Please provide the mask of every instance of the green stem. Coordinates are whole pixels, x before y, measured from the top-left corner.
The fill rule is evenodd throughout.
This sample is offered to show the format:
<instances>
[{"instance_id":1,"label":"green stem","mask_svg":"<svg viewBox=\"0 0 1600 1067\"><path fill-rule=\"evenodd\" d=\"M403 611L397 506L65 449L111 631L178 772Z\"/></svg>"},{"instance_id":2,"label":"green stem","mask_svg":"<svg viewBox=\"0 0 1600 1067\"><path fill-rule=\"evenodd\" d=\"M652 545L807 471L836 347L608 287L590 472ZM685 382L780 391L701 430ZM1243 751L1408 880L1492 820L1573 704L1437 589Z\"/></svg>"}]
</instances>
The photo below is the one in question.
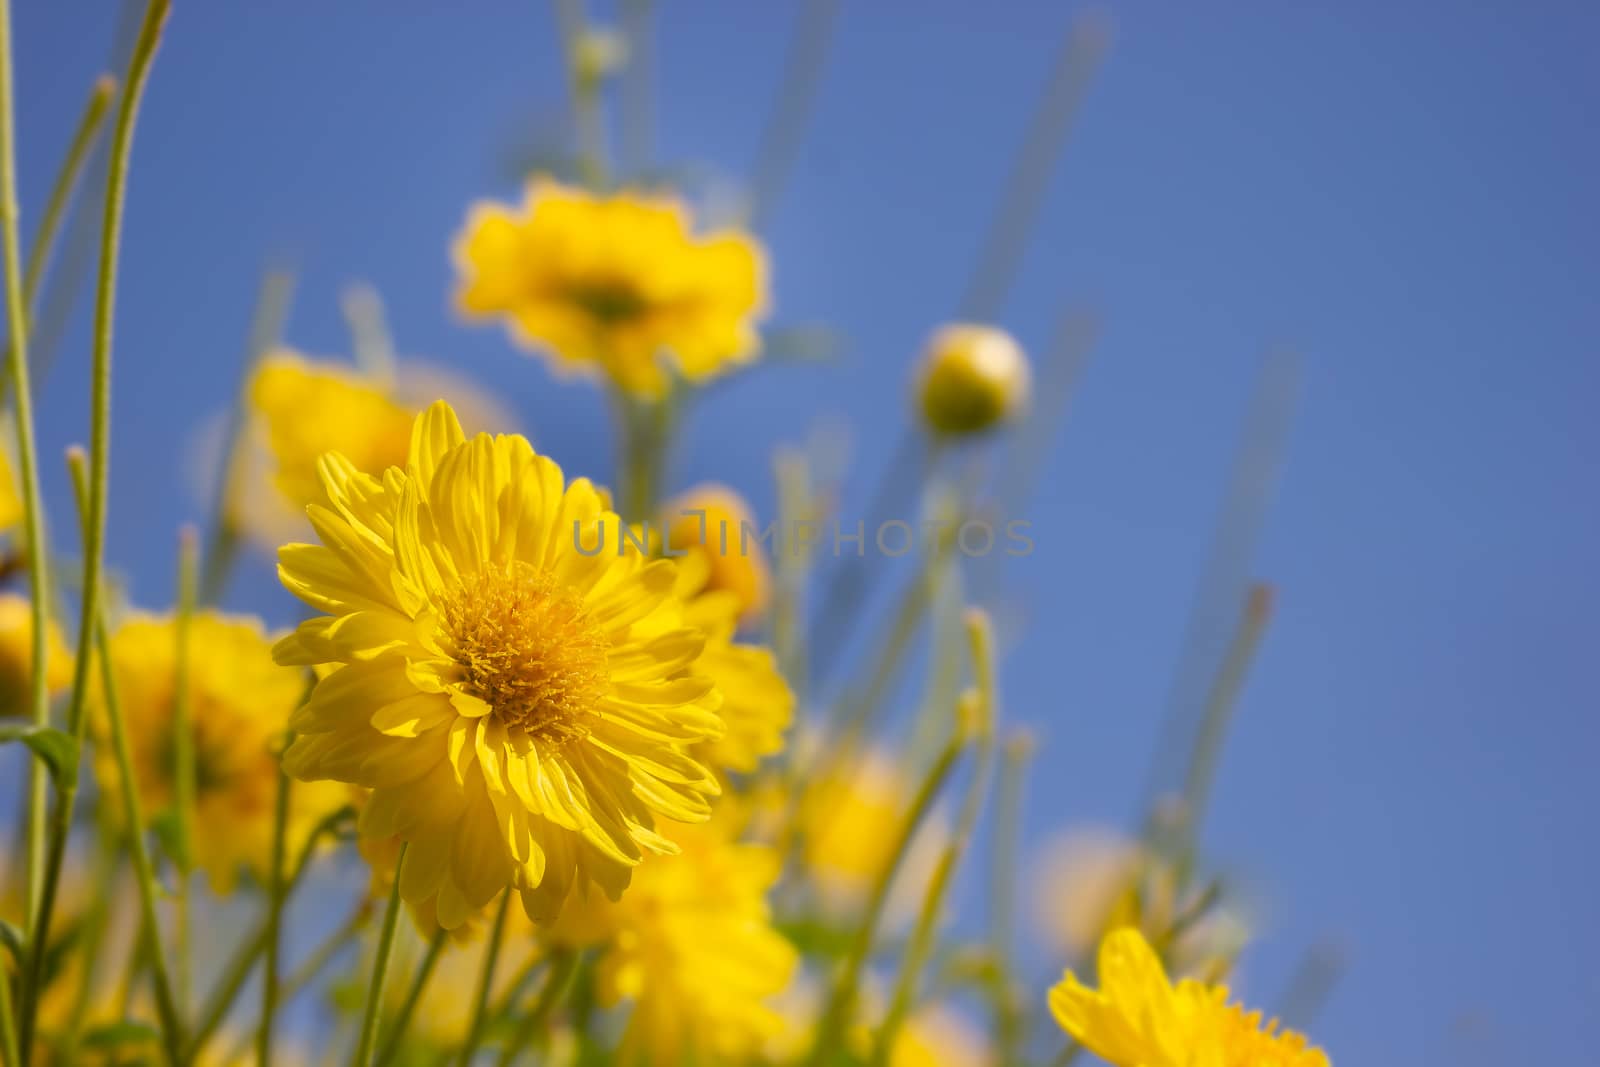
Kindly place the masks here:
<instances>
[{"instance_id":1,"label":"green stem","mask_svg":"<svg viewBox=\"0 0 1600 1067\"><path fill-rule=\"evenodd\" d=\"M48 201L30 245L23 280L24 301L31 314L37 305L38 292L53 254L61 226L96 141L116 89L116 80L109 75L102 75L96 81L52 186ZM0 400L4 399L9 382L0 379ZM11 355L8 342L7 361Z\"/></svg>"},{"instance_id":2,"label":"green stem","mask_svg":"<svg viewBox=\"0 0 1600 1067\"><path fill-rule=\"evenodd\" d=\"M78 648L68 720L70 732L81 742L83 736L91 649L104 629L100 598L108 490L112 329L121 227L133 131L148 74L168 10L168 0L150 0L130 61L126 92L120 101L109 160L94 327L91 375L91 443L86 502L81 502L83 537L82 596ZM58 799L53 838L31 930L27 1006L22 1022L22 1050L30 1054L49 927L71 824L77 784L71 783ZM30 558L34 579L36 695L44 681L44 657L38 646L44 632L43 608L42 513L30 503ZM8 299L14 330L13 379L17 387L19 437L32 439L31 413L24 419L28 395L25 365L25 308ZM169 985L163 1025L174 1053L182 1047ZM31 478L37 487L30 439L23 460L25 489ZM8 278L15 239L14 225L7 226ZM130 835L143 849L141 820L130 822ZM1 168L9 173L11 152L0 149ZM9 69L0 78L9 105ZM9 148L10 118L0 122ZM0 24L9 25L9 11L0 10ZM0 43L0 54L10 57L8 40ZM36 717L48 714L40 711L36 696ZM164 986L164 964L158 964Z\"/></svg>"},{"instance_id":3,"label":"green stem","mask_svg":"<svg viewBox=\"0 0 1600 1067\"><path fill-rule=\"evenodd\" d=\"M608 170L604 118L601 110L600 81L597 72L585 69L581 53L589 28L583 8L583 0L556 0L555 9L564 51L567 59L573 123L579 171L583 181L592 188L602 188L606 183Z\"/></svg>"},{"instance_id":4,"label":"green stem","mask_svg":"<svg viewBox=\"0 0 1600 1067\"><path fill-rule=\"evenodd\" d=\"M504 937L504 931L512 895L509 889L503 892L486 948L483 966L478 986L470 1028L457 1056L458 1067L468 1067L480 1043L495 973Z\"/></svg>"},{"instance_id":5,"label":"green stem","mask_svg":"<svg viewBox=\"0 0 1600 1067\"><path fill-rule=\"evenodd\" d=\"M1014 918L1018 848L1022 813L1022 788L1027 764L1032 756L1033 746L1029 736L1018 733L1005 743L994 830L990 890L991 924L990 939L994 973L991 984L998 1067L1009 1067L1017 1061L1022 1035L1021 1007L1011 985L1011 955L1015 938Z\"/></svg>"},{"instance_id":6,"label":"green stem","mask_svg":"<svg viewBox=\"0 0 1600 1067\"><path fill-rule=\"evenodd\" d=\"M354 1067L370 1067L390 959L400 910L400 885L408 844L403 843L396 864L391 891L372 968L368 994L358 1045L352 1063Z\"/></svg>"},{"instance_id":7,"label":"green stem","mask_svg":"<svg viewBox=\"0 0 1600 1067\"><path fill-rule=\"evenodd\" d=\"M286 874L284 869L291 780L280 766L278 770L271 857L269 899L263 972L263 1007L257 1038L258 1064L262 1067L270 1067L273 1029L279 994L279 969L281 942L281 922L287 893ZM285 739L285 748L293 741L292 734Z\"/></svg>"},{"instance_id":8,"label":"green stem","mask_svg":"<svg viewBox=\"0 0 1600 1067\"><path fill-rule=\"evenodd\" d=\"M965 747L965 741L958 733L945 747L922 782L904 820L897 829L889 859L873 886L863 918L839 971L820 1021L815 1044L808 1061L813 1067L832 1063L840 1042L847 1031L855 1009L861 978L887 904L890 888L915 836L950 776Z\"/></svg>"},{"instance_id":9,"label":"green stem","mask_svg":"<svg viewBox=\"0 0 1600 1067\"><path fill-rule=\"evenodd\" d=\"M0 970L0 1052L4 1053L3 1064L8 1065L22 1065L19 1049L16 1022L12 1002L10 977Z\"/></svg>"},{"instance_id":10,"label":"green stem","mask_svg":"<svg viewBox=\"0 0 1600 1067\"><path fill-rule=\"evenodd\" d=\"M771 115L764 127L753 168L748 213L752 230L763 226L782 189L795 161L816 97L840 0L807 0L800 14L798 27L791 37L778 97Z\"/></svg>"},{"instance_id":11,"label":"green stem","mask_svg":"<svg viewBox=\"0 0 1600 1067\"><path fill-rule=\"evenodd\" d=\"M986 614L973 609L967 613L965 624L971 647L977 688L961 696L958 705L958 742L970 742L976 754L975 765L953 833L946 844L928 882L914 930L903 956L901 970L888 1010L878 1030L872 1062L875 1067L888 1067L896 1036L910 1010L922 970L934 946L936 929L948 889L974 830L993 772L993 726L998 707L992 629Z\"/></svg>"},{"instance_id":12,"label":"green stem","mask_svg":"<svg viewBox=\"0 0 1600 1067\"><path fill-rule=\"evenodd\" d=\"M59 1059L64 1063L73 1063L98 974L96 965L109 921L109 894L95 892L91 897L80 950L85 965L80 968L68 1022L60 1047ZM97 864L91 885L102 886L113 885L121 858L117 836L103 817L99 823Z\"/></svg>"},{"instance_id":13,"label":"green stem","mask_svg":"<svg viewBox=\"0 0 1600 1067\"><path fill-rule=\"evenodd\" d=\"M202 562L204 567L199 596L200 604L216 604L224 590L238 551L239 533L232 510L233 482L241 439L248 421L250 384L256 364L280 337L287 316L293 288L293 276L274 270L262 278L248 335L243 380L239 386L223 437L225 445L210 501L212 512L207 543Z\"/></svg>"},{"instance_id":14,"label":"green stem","mask_svg":"<svg viewBox=\"0 0 1600 1067\"><path fill-rule=\"evenodd\" d=\"M25 513L26 560L30 583L32 627L30 702L34 724L45 727L50 720L47 681L48 631L48 565L43 504L40 491L28 356L28 313L20 251L18 188L15 160L15 116L9 0L0 0L0 235L4 260L6 316L11 336L8 369L16 394L17 445ZM29 760L30 785L27 822L25 924L32 944L44 940L36 931L45 897L45 832L47 793L46 770L39 761ZM31 975L24 987L20 1045L25 1052L30 1044L32 1006L37 984ZM31 954L42 959L43 948L35 944Z\"/></svg>"},{"instance_id":15,"label":"green stem","mask_svg":"<svg viewBox=\"0 0 1600 1067\"><path fill-rule=\"evenodd\" d=\"M432 974L449 935L442 927L434 932L424 956L419 966L400 1010L390 1022L388 1035L376 1058L374 1067L385 1067L399 1051L410 1020Z\"/></svg>"},{"instance_id":16,"label":"green stem","mask_svg":"<svg viewBox=\"0 0 1600 1067\"><path fill-rule=\"evenodd\" d=\"M173 709L174 805L177 844L174 862L176 873L175 923L176 953L175 965L178 1002L182 1011L187 1012L191 1006L192 978L191 911L190 905L193 861L193 825L196 782L196 768L192 719L191 660L191 640L195 603L197 539L194 529L186 526L180 533L178 594L174 628L176 645Z\"/></svg>"},{"instance_id":17,"label":"green stem","mask_svg":"<svg viewBox=\"0 0 1600 1067\"><path fill-rule=\"evenodd\" d=\"M562 949L553 954L545 983L534 1006L523 1018L512 1038L505 1046L497 1062L499 1067L511 1067L517 1054L535 1041L548 1022L550 1017L570 986L577 971L578 954L570 949Z\"/></svg>"},{"instance_id":18,"label":"green stem","mask_svg":"<svg viewBox=\"0 0 1600 1067\"><path fill-rule=\"evenodd\" d=\"M621 394L620 389L617 401L617 416L622 437L619 510L624 521L642 522L654 519L660 495L660 485L672 434L674 397L671 392L657 400L638 401Z\"/></svg>"},{"instance_id":19,"label":"green stem","mask_svg":"<svg viewBox=\"0 0 1600 1067\"><path fill-rule=\"evenodd\" d=\"M158 1015L164 1044L172 1065L183 1065L184 1041L172 984L162 949L156 899L156 881L144 831L144 813L114 671L110 659L110 643L103 614L95 619L95 651L100 664L102 698L117 762L131 855L139 894L143 940L155 989ZM82 463L74 463L75 482L81 499L84 490Z\"/></svg>"}]
</instances>

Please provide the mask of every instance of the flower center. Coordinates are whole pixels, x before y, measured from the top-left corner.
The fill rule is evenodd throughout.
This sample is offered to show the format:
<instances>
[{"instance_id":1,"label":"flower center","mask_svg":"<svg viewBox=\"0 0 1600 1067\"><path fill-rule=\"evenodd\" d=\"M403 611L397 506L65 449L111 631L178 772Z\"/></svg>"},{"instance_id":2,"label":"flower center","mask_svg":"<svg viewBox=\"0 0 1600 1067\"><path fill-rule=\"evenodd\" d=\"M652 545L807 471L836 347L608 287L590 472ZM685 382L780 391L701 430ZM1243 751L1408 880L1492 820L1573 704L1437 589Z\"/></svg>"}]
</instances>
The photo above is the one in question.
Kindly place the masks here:
<instances>
[{"instance_id":1,"label":"flower center","mask_svg":"<svg viewBox=\"0 0 1600 1067\"><path fill-rule=\"evenodd\" d=\"M573 285L568 292L569 298L602 326L614 326L631 320L642 314L649 306L648 301L632 287L623 282L590 282Z\"/></svg>"},{"instance_id":2,"label":"flower center","mask_svg":"<svg viewBox=\"0 0 1600 1067\"><path fill-rule=\"evenodd\" d=\"M489 569L469 578L442 606L442 628L446 646L465 674L461 689L489 704L493 715L507 727L519 727L546 744L564 744L588 734L587 719L608 685L608 643L603 632L591 622L580 597L545 572L518 561L506 570Z\"/></svg>"}]
</instances>

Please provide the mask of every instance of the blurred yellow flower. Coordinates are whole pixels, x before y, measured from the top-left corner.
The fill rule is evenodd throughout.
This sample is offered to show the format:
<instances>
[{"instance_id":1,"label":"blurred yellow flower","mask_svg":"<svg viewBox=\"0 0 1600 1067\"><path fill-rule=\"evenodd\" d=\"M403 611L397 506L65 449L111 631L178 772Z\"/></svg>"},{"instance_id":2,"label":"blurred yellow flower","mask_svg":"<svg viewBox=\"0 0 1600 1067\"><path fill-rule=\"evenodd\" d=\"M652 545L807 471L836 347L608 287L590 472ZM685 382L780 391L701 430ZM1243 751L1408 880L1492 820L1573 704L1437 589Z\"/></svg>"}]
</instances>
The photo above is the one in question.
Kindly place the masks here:
<instances>
[{"instance_id":1,"label":"blurred yellow flower","mask_svg":"<svg viewBox=\"0 0 1600 1067\"><path fill-rule=\"evenodd\" d=\"M1137 840L1107 828L1087 827L1073 830L1047 846L1041 870L1034 883L1041 888L1035 905L1038 921L1052 948L1062 955L1078 959L1094 949L1109 928L1138 924L1137 896L1141 874L1147 862L1147 849Z\"/></svg>"},{"instance_id":2,"label":"blurred yellow flower","mask_svg":"<svg viewBox=\"0 0 1600 1067\"><path fill-rule=\"evenodd\" d=\"M736 599L739 619L749 623L765 613L770 597L771 571L751 509L737 493L722 485L706 484L690 489L666 506L664 529L668 549L674 553L683 552L702 557L708 565L706 591L726 591Z\"/></svg>"},{"instance_id":3,"label":"blurred yellow flower","mask_svg":"<svg viewBox=\"0 0 1600 1067\"><path fill-rule=\"evenodd\" d=\"M553 939L574 946L602 945L597 974L603 1003L633 1002L629 1022L617 1059L620 1063L661 1064L747 1062L787 1025L774 1000L788 987L799 963L796 949L773 927L766 896L780 873L782 859L773 847L731 842L720 818L707 826L672 826L664 831L683 849L679 856L654 859L640 867L628 892L615 904L592 897L572 907L551 932Z\"/></svg>"},{"instance_id":4,"label":"blurred yellow flower","mask_svg":"<svg viewBox=\"0 0 1600 1067\"><path fill-rule=\"evenodd\" d=\"M1049 992L1049 1009L1066 1032L1114 1067L1191 1067L1200 1063L1209 1067L1328 1067L1328 1057L1297 1033L1279 1029L1275 1020L1264 1025L1261 1014L1227 1002L1228 988L1187 979L1172 985L1154 950L1135 928L1123 928L1110 932L1101 943L1098 957L1099 991L1085 987L1070 973Z\"/></svg>"},{"instance_id":5,"label":"blurred yellow flower","mask_svg":"<svg viewBox=\"0 0 1600 1067\"><path fill-rule=\"evenodd\" d=\"M22 525L25 518L25 511L9 456L5 448L0 448L0 534ZM0 427L10 429L0 422Z\"/></svg>"},{"instance_id":6,"label":"blurred yellow flower","mask_svg":"<svg viewBox=\"0 0 1600 1067\"><path fill-rule=\"evenodd\" d=\"M800 813L806 869L826 902L836 908L850 908L864 898L892 860L895 839L912 799L912 784L886 753L869 753L860 758L846 761L808 786ZM893 920L914 913L921 899L922 888L936 861L948 828L938 814L929 817L917 833L897 875L887 908Z\"/></svg>"},{"instance_id":7,"label":"blurred yellow flower","mask_svg":"<svg viewBox=\"0 0 1600 1067\"><path fill-rule=\"evenodd\" d=\"M1032 374L1025 354L1009 333L994 327L972 324L953 324L940 328L928 342L917 380L918 397L923 416L934 432L957 437L982 432L1016 416L1027 404Z\"/></svg>"},{"instance_id":8,"label":"blurred yellow flower","mask_svg":"<svg viewBox=\"0 0 1600 1067\"><path fill-rule=\"evenodd\" d=\"M218 892L229 892L241 867L260 876L270 860L278 777L276 751L307 683L303 672L274 664L271 640L257 619L201 610L193 618L190 633L190 705L196 772L192 857ZM110 656L146 818L170 810L174 797L174 722L176 686L176 630L174 618L142 615L127 618L110 637ZM315 787L292 790L289 832L290 850L297 850L320 818L340 806L344 792ZM97 771L107 803L117 804L119 773L109 742L95 745ZM103 709L98 707L93 722L102 743L107 735Z\"/></svg>"},{"instance_id":9,"label":"blurred yellow flower","mask_svg":"<svg viewBox=\"0 0 1600 1067\"><path fill-rule=\"evenodd\" d=\"M694 382L755 358L760 344L756 326L766 307L765 259L759 244L748 234L731 230L698 237L690 232L686 209L676 200L624 193L602 197L544 179L531 183L522 208L487 202L475 204L454 250L461 281L458 304L469 317L503 319L519 344L554 355L558 369L605 373L628 394L658 398L669 385L669 365Z\"/></svg>"},{"instance_id":10,"label":"blurred yellow flower","mask_svg":"<svg viewBox=\"0 0 1600 1067\"><path fill-rule=\"evenodd\" d=\"M512 424L500 404L470 383L419 364L399 364L392 380L337 361L311 359L288 349L279 349L259 359L248 387L248 415L229 507L234 522L257 541L275 550L279 544L306 536L305 507L312 502L325 503L317 470L318 459L326 452L339 451L363 471L379 472L405 463L414 416L437 396L447 396L471 430ZM272 492L260 489L262 482L270 483Z\"/></svg>"},{"instance_id":11,"label":"blurred yellow flower","mask_svg":"<svg viewBox=\"0 0 1600 1067\"><path fill-rule=\"evenodd\" d=\"M920 1009L908 1017L895 1038L889 1057L889 1067L990 1067L995 1058L984 1034L962 1015L942 1004Z\"/></svg>"},{"instance_id":12,"label":"blurred yellow flower","mask_svg":"<svg viewBox=\"0 0 1600 1067\"><path fill-rule=\"evenodd\" d=\"M31 692L33 655L32 644L34 634L31 600L12 594L0 594L0 718L10 716L25 717L31 714ZM72 683L73 657L56 622L52 618L46 628L46 689L53 696L63 691Z\"/></svg>"},{"instance_id":13,"label":"blurred yellow flower","mask_svg":"<svg viewBox=\"0 0 1600 1067\"><path fill-rule=\"evenodd\" d=\"M363 837L402 837L410 846L400 877L401 896L410 903L435 897L439 924L454 929L508 885L518 889L530 918L553 919L574 886L597 884L615 898L647 852L672 853L676 847L653 829L657 817L702 822L719 787L713 773L689 754L691 746L723 735L713 680L688 669L701 654L706 637L680 620L674 565L614 550L620 521L586 479L566 483L560 468L517 435L466 439L450 406L439 401L416 421L406 466L372 478L335 452L321 458L323 487L331 504L307 509L322 545L287 545L280 552L280 576L287 588L320 612L275 647L282 664L337 664L290 722L298 735L285 760L289 773L306 780L332 779L373 789L360 821Z\"/></svg>"}]
</instances>

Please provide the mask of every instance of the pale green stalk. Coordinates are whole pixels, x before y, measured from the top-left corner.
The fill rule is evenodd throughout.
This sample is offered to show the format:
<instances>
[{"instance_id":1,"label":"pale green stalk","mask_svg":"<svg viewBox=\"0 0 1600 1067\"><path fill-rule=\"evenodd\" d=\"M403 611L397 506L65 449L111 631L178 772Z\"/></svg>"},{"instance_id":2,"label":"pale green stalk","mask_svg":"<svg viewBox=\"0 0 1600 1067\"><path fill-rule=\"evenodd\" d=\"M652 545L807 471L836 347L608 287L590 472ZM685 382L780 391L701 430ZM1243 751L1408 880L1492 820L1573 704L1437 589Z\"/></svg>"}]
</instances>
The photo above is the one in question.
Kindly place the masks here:
<instances>
[{"instance_id":1,"label":"pale green stalk","mask_svg":"<svg viewBox=\"0 0 1600 1067\"><path fill-rule=\"evenodd\" d=\"M12 1001L9 978L0 972L0 1052L4 1053L3 1065L20 1065L22 1062L19 1050L16 1023Z\"/></svg>"},{"instance_id":2,"label":"pale green stalk","mask_svg":"<svg viewBox=\"0 0 1600 1067\"><path fill-rule=\"evenodd\" d=\"M893 881L903 862L917 831L929 813L966 747L965 739L957 732L950 740L925 776L903 821L897 829L887 862L873 885L863 917L835 979L818 1027L816 1039L808 1063L815 1067L832 1063L854 1014L862 975L884 913Z\"/></svg>"},{"instance_id":3,"label":"pale green stalk","mask_svg":"<svg viewBox=\"0 0 1600 1067\"><path fill-rule=\"evenodd\" d=\"M122 239L122 215L135 122L168 8L168 0L150 0L128 67L127 91L122 98L111 140L111 156L106 178L106 211L100 237L100 274L95 303L93 360L90 372L89 472L86 502L81 503L83 526L83 597L78 634L79 655L73 669L72 699L67 712L68 730L82 744L91 656L81 654L95 645L95 633L104 626L100 608L100 581L105 546L106 504L111 444L111 328L117 288L117 258ZM72 809L77 797L77 783L65 783L58 801L38 909L31 929L26 1008L22 1021L23 1054L29 1053L38 1012L38 992L44 973L44 955L49 942L50 922L72 826ZM33 680L36 690L44 681L43 654L37 652L43 631L43 573L36 569L34 595L36 668ZM18 423L27 392L25 375L12 375L17 383ZM28 535L42 542L42 516L30 507L39 530ZM144 823L132 822L134 838ZM41 546L31 545L29 551L32 556ZM8 42L0 52L9 53Z\"/></svg>"},{"instance_id":4,"label":"pale green stalk","mask_svg":"<svg viewBox=\"0 0 1600 1067\"><path fill-rule=\"evenodd\" d=\"M1004 746L998 794L991 869L990 892L991 923L990 938L994 974L991 982L998 1067L1010 1067L1017 1059L1022 1036L1021 1010L1011 980L1017 864L1022 810L1022 789L1027 765L1033 754L1033 742L1027 734L1019 733L1009 738Z\"/></svg>"},{"instance_id":5,"label":"pale green stalk","mask_svg":"<svg viewBox=\"0 0 1600 1067\"><path fill-rule=\"evenodd\" d=\"M282 768L281 763L277 770L277 783L272 840L267 927L262 983L263 993L262 1015L257 1034L257 1054L260 1067L270 1067L273 1031L279 995L279 967L281 944L281 923L287 895L286 873L284 869L289 805L292 781ZM291 733L285 740L285 752L294 739ZM309 686L306 693L308 699L311 691Z\"/></svg>"},{"instance_id":6,"label":"pale green stalk","mask_svg":"<svg viewBox=\"0 0 1600 1067\"><path fill-rule=\"evenodd\" d=\"M385 1067L399 1051L411 1018L432 975L442 950L449 935L443 928L437 928L434 932L399 1011L389 1023L389 1032L376 1058L374 1067Z\"/></svg>"},{"instance_id":7,"label":"pale green stalk","mask_svg":"<svg viewBox=\"0 0 1600 1067\"><path fill-rule=\"evenodd\" d=\"M518 1053L535 1041L546 1026L556 1007L570 986L577 971L578 955L570 949L560 949L552 956L545 983L535 1004L523 1018L512 1038L505 1045L497 1062L499 1067L511 1067Z\"/></svg>"},{"instance_id":8,"label":"pale green stalk","mask_svg":"<svg viewBox=\"0 0 1600 1067\"><path fill-rule=\"evenodd\" d=\"M484 960L476 995L471 1023L467 1034L457 1056L458 1067L468 1067L480 1043L493 983L494 976L503 942L506 921L513 893L508 889L501 894L501 900L486 947Z\"/></svg>"},{"instance_id":9,"label":"pale green stalk","mask_svg":"<svg viewBox=\"0 0 1600 1067\"><path fill-rule=\"evenodd\" d=\"M9 0L0 0L0 234L4 262L6 315L11 337L8 368L16 395L17 447L25 515L26 560L29 576L32 632L29 704L34 724L43 727L49 724L49 700L46 671L48 651L48 554L45 542L45 519L39 481L28 357L28 314L20 249L18 187L15 159L15 113ZM31 955L43 959L42 935L37 930L45 895L45 833L47 792L46 769L39 760L30 760L25 869L26 888L24 925L30 939ZM30 979L24 989L20 1045L25 1051L29 1044L31 1008L36 981Z\"/></svg>"},{"instance_id":10,"label":"pale green stalk","mask_svg":"<svg viewBox=\"0 0 1600 1067\"><path fill-rule=\"evenodd\" d=\"M157 884L144 830L146 824L131 748L121 707L117 678L111 664L108 630L103 613L94 620L94 654L80 657L99 660L101 695L120 781L122 808L127 820L129 847L139 896L142 940L155 991L158 1015L164 1045L172 1065L182 1065L184 1044L180 1019L162 944L157 907ZM85 509L86 481L82 453L75 450L69 460L81 512Z\"/></svg>"},{"instance_id":11,"label":"pale green stalk","mask_svg":"<svg viewBox=\"0 0 1600 1067\"><path fill-rule=\"evenodd\" d=\"M191 889L193 862L193 825L196 785L196 762L192 719L191 654L197 571L197 536L194 528L186 526L180 531L178 594L174 627L176 640L173 702L174 810L176 833L175 948L176 993L181 1012L187 1013L192 1003Z\"/></svg>"},{"instance_id":12,"label":"pale green stalk","mask_svg":"<svg viewBox=\"0 0 1600 1067\"><path fill-rule=\"evenodd\" d=\"M358 1042L352 1063L354 1067L370 1067L387 976L400 910L400 886L408 844L403 842L396 863L390 895L372 967L367 1000Z\"/></svg>"},{"instance_id":13,"label":"pale green stalk","mask_svg":"<svg viewBox=\"0 0 1600 1067\"><path fill-rule=\"evenodd\" d=\"M763 227L793 167L816 98L839 5L838 0L807 0L800 13L798 27L791 36L778 96L771 115L764 127L752 171L748 215L752 230Z\"/></svg>"},{"instance_id":14,"label":"pale green stalk","mask_svg":"<svg viewBox=\"0 0 1600 1067\"><path fill-rule=\"evenodd\" d=\"M23 276L23 298L31 317L37 305L38 292L54 251L59 231L116 90L116 81L108 74L97 79L63 161L57 172L46 206L29 248L26 267ZM0 399L4 398L10 379L0 379ZM10 340L5 359L10 359Z\"/></svg>"},{"instance_id":15,"label":"pale green stalk","mask_svg":"<svg viewBox=\"0 0 1600 1067\"><path fill-rule=\"evenodd\" d=\"M604 118L601 109L599 72L587 69L582 53L589 30L582 0L554 0L558 26L568 64L573 123L579 171L584 182L597 190L606 184L608 169Z\"/></svg>"},{"instance_id":16,"label":"pale green stalk","mask_svg":"<svg viewBox=\"0 0 1600 1067\"><path fill-rule=\"evenodd\" d=\"M975 688L958 698L957 741L970 745L975 754L974 767L953 834L949 838L928 881L914 929L903 955L901 969L887 1012L878 1028L872 1062L875 1067L888 1067L897 1034L911 1008L923 968L934 947L938 923L949 887L975 828L993 771L993 737L998 708L992 626L987 615L978 609L968 609L964 621L973 663Z\"/></svg>"}]
</instances>

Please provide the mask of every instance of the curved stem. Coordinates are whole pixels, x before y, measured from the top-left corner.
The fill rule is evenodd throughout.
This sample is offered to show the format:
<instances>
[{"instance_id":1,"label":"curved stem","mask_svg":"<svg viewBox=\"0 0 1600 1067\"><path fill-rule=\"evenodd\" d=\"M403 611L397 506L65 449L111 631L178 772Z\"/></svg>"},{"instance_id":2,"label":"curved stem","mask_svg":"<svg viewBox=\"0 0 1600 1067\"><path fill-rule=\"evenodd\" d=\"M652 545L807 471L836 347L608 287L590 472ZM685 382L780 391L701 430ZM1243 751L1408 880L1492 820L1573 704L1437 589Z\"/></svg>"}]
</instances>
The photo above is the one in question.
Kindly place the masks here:
<instances>
[{"instance_id":1,"label":"curved stem","mask_svg":"<svg viewBox=\"0 0 1600 1067\"><path fill-rule=\"evenodd\" d=\"M279 765L272 842L268 911L263 976L263 1008L257 1036L258 1064L262 1067L270 1067L273 1029L279 994L279 965L281 942L280 930L287 889L286 873L284 869L291 780ZM293 741L292 733L285 741L285 748Z\"/></svg>"},{"instance_id":2,"label":"curved stem","mask_svg":"<svg viewBox=\"0 0 1600 1067\"><path fill-rule=\"evenodd\" d=\"M435 932L429 943L426 953L420 964L400 1010L389 1024L389 1032L376 1058L374 1067L385 1067L398 1052L410 1020L432 974L449 933L440 927Z\"/></svg>"},{"instance_id":3,"label":"curved stem","mask_svg":"<svg viewBox=\"0 0 1600 1067\"><path fill-rule=\"evenodd\" d=\"M82 596L78 648L68 720L69 731L82 743L91 655L81 654L103 640L104 622L99 604L108 484L112 326L123 210L132 138L143 90L169 7L168 0L150 0L130 61L126 91L118 110L109 162L95 318L91 382L91 443L86 500L81 502L83 537ZM29 1054L37 1010L50 922L71 827L76 782L65 785L57 804L50 848L31 931L27 1006L22 1022L22 1049ZM37 506L30 506L30 553L35 585L35 690L44 684L44 659L37 647L43 635L43 522ZM28 393L24 358L25 310L19 304L10 311L18 343L13 350L13 377L18 387L19 426ZM153 952L161 980L163 1029L175 1056L181 1045L177 1018L160 951ZM142 821L130 821L130 836L143 854ZM144 852L141 879L151 878L148 854ZM149 929L153 937L156 931L152 901ZM24 458L25 481L31 458ZM1 124L10 137L9 119ZM124 791L131 781L124 770ZM9 54L8 40L0 51ZM31 437L31 422L23 437Z\"/></svg>"},{"instance_id":4,"label":"curved stem","mask_svg":"<svg viewBox=\"0 0 1600 1067\"><path fill-rule=\"evenodd\" d=\"M486 948L484 962L479 982L471 1025L457 1057L458 1067L468 1067L480 1042L498 960L504 937L504 931L512 895L511 889L503 892Z\"/></svg>"},{"instance_id":5,"label":"curved stem","mask_svg":"<svg viewBox=\"0 0 1600 1067\"><path fill-rule=\"evenodd\" d=\"M367 1000L357 1048L352 1063L354 1067L370 1067L386 979L400 910L400 885L408 844L403 843L397 861L390 895L373 964Z\"/></svg>"},{"instance_id":6,"label":"curved stem","mask_svg":"<svg viewBox=\"0 0 1600 1067\"><path fill-rule=\"evenodd\" d=\"M178 1004L186 1014L191 1008L192 974L190 894L193 864L192 828L196 785L196 770L192 717L191 664L191 642L196 576L196 534L192 527L185 526L180 533L178 597L175 618L175 655L173 713L174 810L177 844L174 860L176 888L175 898L176 980Z\"/></svg>"}]
</instances>

